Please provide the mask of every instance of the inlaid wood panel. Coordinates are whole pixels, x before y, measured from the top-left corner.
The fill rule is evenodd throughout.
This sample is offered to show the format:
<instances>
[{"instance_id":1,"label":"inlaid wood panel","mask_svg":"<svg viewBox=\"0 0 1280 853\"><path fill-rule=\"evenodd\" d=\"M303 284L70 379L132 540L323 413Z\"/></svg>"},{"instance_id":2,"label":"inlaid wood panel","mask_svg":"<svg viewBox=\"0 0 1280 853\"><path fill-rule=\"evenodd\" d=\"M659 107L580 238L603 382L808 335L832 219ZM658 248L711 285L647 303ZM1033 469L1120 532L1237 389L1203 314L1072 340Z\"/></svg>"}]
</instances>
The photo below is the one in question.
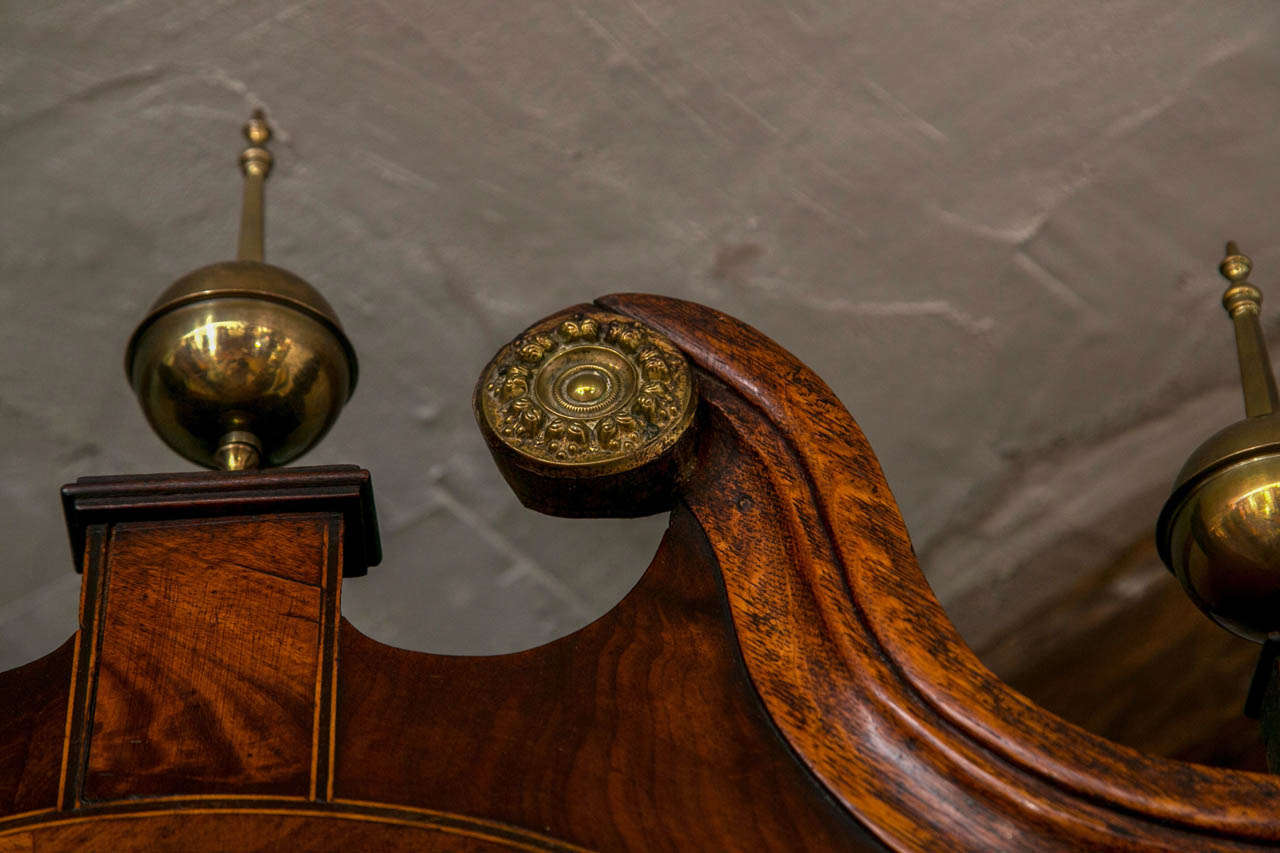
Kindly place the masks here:
<instances>
[{"instance_id":1,"label":"inlaid wood panel","mask_svg":"<svg viewBox=\"0 0 1280 853\"><path fill-rule=\"evenodd\" d=\"M325 662L325 626L335 618L340 515L314 514L117 524L110 531L97 601L85 600L94 632L87 645L88 690L92 711L80 796L85 802L164 794L258 793L307 797L326 787L317 765L328 761L327 697L323 688L332 678L332 661Z\"/></svg>"},{"instance_id":2,"label":"inlaid wood panel","mask_svg":"<svg viewBox=\"0 0 1280 853\"><path fill-rule=\"evenodd\" d=\"M545 851L549 853L586 853L580 848L539 833L495 822L435 810L391 807L359 802L312 803L263 797L236 799L209 798L137 800L83 809L74 814L46 813L0 822L0 853L43 853L47 851L84 851L189 853L200 850L245 852L290 850L325 851L447 851L451 853L478 853L482 851Z\"/></svg>"}]
</instances>

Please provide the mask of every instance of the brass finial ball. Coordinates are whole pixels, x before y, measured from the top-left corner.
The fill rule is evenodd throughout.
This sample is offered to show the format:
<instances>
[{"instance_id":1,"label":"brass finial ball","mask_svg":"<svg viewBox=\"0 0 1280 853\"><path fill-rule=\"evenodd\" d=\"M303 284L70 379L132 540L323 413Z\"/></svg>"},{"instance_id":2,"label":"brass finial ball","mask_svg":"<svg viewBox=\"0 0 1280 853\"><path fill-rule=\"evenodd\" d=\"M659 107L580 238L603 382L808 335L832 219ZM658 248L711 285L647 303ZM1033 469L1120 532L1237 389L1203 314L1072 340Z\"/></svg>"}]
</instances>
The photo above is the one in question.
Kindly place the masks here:
<instances>
[{"instance_id":1,"label":"brass finial ball","mask_svg":"<svg viewBox=\"0 0 1280 853\"><path fill-rule=\"evenodd\" d=\"M1258 316L1262 294L1247 281L1252 264L1231 241L1219 269L1230 282L1222 301L1235 327L1247 417L1216 433L1195 450L1180 471L1157 524L1157 545L1163 560L1179 579L1190 598L1214 620L1236 633L1259 642L1280 631L1280 417L1275 386Z\"/></svg>"},{"instance_id":2,"label":"brass finial ball","mask_svg":"<svg viewBox=\"0 0 1280 853\"><path fill-rule=\"evenodd\" d=\"M166 443L185 458L207 467L234 469L285 465L322 439L355 388L357 360L332 308L310 284L286 270L253 260L213 264L186 275L162 294L133 335L126 353L126 372L150 424Z\"/></svg>"},{"instance_id":3,"label":"brass finial ball","mask_svg":"<svg viewBox=\"0 0 1280 853\"><path fill-rule=\"evenodd\" d=\"M1251 262L1247 256L1237 254L1227 257L1220 266L1220 273L1232 282L1240 282L1247 279L1252 269Z\"/></svg>"},{"instance_id":4,"label":"brass finial ball","mask_svg":"<svg viewBox=\"0 0 1280 853\"><path fill-rule=\"evenodd\" d=\"M179 454L206 467L236 470L285 465L323 438L356 387L357 358L331 306L310 284L286 270L264 263L264 183L272 164L272 154L263 146L272 136L262 110L256 110L243 130L251 146L240 154L245 177L238 260L208 265L181 278L161 295L131 337L126 352L125 371L152 428Z\"/></svg>"},{"instance_id":5,"label":"brass finial ball","mask_svg":"<svg viewBox=\"0 0 1280 853\"><path fill-rule=\"evenodd\" d=\"M1187 461L1157 524L1157 542L1162 558L1182 584L1189 597L1214 620L1235 633L1259 642L1280 629L1280 484L1280 414L1238 421L1207 440Z\"/></svg>"}]
</instances>

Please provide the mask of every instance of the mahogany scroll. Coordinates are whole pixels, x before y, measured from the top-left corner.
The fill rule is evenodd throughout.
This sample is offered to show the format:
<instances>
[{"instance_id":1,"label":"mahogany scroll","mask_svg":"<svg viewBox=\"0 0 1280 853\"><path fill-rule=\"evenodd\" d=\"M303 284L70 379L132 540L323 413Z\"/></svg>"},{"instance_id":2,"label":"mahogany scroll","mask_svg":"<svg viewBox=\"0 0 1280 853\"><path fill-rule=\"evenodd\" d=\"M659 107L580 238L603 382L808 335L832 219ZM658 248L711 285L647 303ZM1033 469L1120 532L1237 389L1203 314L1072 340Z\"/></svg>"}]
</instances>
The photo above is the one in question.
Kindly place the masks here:
<instances>
[{"instance_id":1,"label":"mahogany scroll","mask_svg":"<svg viewBox=\"0 0 1280 853\"><path fill-rule=\"evenodd\" d=\"M1280 842L1280 778L1204 767L1148 756L1100 739L1047 713L1004 685L977 660L954 630L919 570L906 531L872 451L848 413L817 376L754 329L705 307L660 297L624 295L602 298L604 307L641 319L674 340L699 369L713 434L728 445L719 474L704 462L686 497L716 550L746 665L769 712L797 753L862 822L893 847L910 850L997 849L1238 849Z\"/></svg>"}]
</instances>

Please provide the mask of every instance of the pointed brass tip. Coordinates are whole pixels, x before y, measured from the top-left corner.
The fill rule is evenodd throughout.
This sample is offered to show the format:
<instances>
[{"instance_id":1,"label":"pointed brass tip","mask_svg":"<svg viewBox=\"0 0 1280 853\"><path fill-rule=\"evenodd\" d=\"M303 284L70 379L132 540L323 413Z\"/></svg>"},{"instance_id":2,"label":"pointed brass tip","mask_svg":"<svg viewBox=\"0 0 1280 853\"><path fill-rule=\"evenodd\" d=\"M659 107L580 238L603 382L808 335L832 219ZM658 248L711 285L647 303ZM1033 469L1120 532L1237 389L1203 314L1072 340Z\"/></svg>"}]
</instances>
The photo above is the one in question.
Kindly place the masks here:
<instances>
[{"instance_id":1,"label":"pointed brass tip","mask_svg":"<svg viewBox=\"0 0 1280 853\"><path fill-rule=\"evenodd\" d=\"M244 174L248 177L260 177L265 179L270 171L273 160L271 153L264 146L272 138L272 131L266 120L265 115L261 109L254 111L250 119L243 127L243 132L250 145L241 153L241 164Z\"/></svg>"},{"instance_id":2,"label":"pointed brass tip","mask_svg":"<svg viewBox=\"0 0 1280 853\"><path fill-rule=\"evenodd\" d=\"M1241 283L1247 279L1252 269L1252 263L1249 257L1241 253L1237 245L1233 240L1227 243L1225 256L1219 267L1220 273L1231 282L1235 284Z\"/></svg>"},{"instance_id":3,"label":"pointed brass tip","mask_svg":"<svg viewBox=\"0 0 1280 853\"><path fill-rule=\"evenodd\" d=\"M271 139L272 131L266 120L264 110L256 109L252 114L250 120L245 124L243 131L246 138L253 146L261 146L265 144Z\"/></svg>"}]
</instances>

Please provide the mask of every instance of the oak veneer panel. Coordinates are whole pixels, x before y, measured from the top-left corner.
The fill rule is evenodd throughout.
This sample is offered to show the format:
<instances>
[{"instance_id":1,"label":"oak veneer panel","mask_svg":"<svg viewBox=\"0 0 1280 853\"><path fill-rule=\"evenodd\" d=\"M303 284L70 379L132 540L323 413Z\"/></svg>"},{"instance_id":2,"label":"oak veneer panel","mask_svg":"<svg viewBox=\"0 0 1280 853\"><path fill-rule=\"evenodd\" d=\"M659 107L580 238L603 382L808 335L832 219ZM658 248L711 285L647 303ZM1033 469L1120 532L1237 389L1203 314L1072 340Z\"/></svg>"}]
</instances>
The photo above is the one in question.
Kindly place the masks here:
<instances>
[{"instance_id":1,"label":"oak veneer panel","mask_svg":"<svg viewBox=\"0 0 1280 853\"><path fill-rule=\"evenodd\" d=\"M548 645L517 654L492 657L437 656L389 648L364 637L344 621L341 636L335 796L345 799L413 804L522 826L598 850L867 850L867 836L830 798L779 738L750 684L730 628L724 592L701 530L688 512L678 508L657 555L641 582L613 611L580 631Z\"/></svg>"},{"instance_id":2,"label":"oak veneer panel","mask_svg":"<svg viewBox=\"0 0 1280 853\"><path fill-rule=\"evenodd\" d=\"M249 793L306 796L310 793L316 732L317 679L320 674L324 596L322 580L337 515L315 515L120 524L113 527L106 549L105 593L99 608L100 636L95 652L96 682L83 799L89 801L164 794Z\"/></svg>"}]
</instances>

